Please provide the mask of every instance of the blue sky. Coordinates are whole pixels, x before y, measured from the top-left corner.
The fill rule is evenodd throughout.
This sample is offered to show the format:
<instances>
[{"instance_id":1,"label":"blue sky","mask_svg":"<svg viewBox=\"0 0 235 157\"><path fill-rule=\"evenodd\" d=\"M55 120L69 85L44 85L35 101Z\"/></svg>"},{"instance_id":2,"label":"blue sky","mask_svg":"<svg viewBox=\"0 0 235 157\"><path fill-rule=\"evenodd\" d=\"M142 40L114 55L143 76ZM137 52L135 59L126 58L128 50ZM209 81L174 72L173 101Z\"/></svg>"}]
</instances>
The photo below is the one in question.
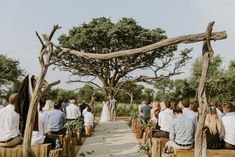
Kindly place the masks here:
<instances>
[{"instance_id":1,"label":"blue sky","mask_svg":"<svg viewBox=\"0 0 235 157\"><path fill-rule=\"evenodd\" d=\"M93 18L103 16L108 17L115 22L123 17L132 17L141 25L146 28L152 28L159 27L166 30L168 37L173 37L179 35L204 32L208 23L213 20L217 21L215 22L214 31L219 31L226 30L228 34L228 39L213 43L213 47L216 54L220 54L222 56L224 63L223 65L226 66L230 60L235 59L235 22L233 18L235 15L235 0L149 0L147 1L141 0L66 0L9 0L0 0L0 53L4 53L8 56L19 60L23 69L28 73L35 74L39 74L39 64L37 58L40 48L40 44L35 34L35 30L41 33L49 33L55 23L63 27L57 33L53 41L57 42L57 37L62 34L67 33L70 28L77 26L84 22L88 22ZM59 77L62 81L59 87L70 89L78 85L67 85L64 83L68 78L69 74L62 72L49 70L47 77L48 81L56 81ZM194 59L201 55L201 43L195 43L197 44L182 45L181 48L190 47L194 48L192 53ZM181 77L186 77L189 75L190 65L183 69L187 72Z\"/></svg>"}]
</instances>

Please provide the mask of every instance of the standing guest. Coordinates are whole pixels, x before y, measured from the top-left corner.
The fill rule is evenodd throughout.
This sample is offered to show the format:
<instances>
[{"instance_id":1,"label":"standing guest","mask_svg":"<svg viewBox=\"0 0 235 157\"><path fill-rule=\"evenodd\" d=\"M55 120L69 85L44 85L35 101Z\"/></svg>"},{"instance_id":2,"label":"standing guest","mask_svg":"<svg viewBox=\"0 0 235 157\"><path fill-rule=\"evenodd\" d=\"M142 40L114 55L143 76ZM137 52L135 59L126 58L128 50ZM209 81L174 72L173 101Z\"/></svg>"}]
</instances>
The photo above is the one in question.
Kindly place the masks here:
<instances>
[{"instance_id":1,"label":"standing guest","mask_svg":"<svg viewBox=\"0 0 235 157\"><path fill-rule=\"evenodd\" d=\"M9 100L9 104L5 107L0 110L0 125L1 123L0 132L0 147L11 147L21 143L23 139L22 138L20 135L19 126L19 114L14 111L14 106L16 102L17 96L17 95L18 94L14 93L10 95Z\"/></svg>"},{"instance_id":2,"label":"standing guest","mask_svg":"<svg viewBox=\"0 0 235 157\"><path fill-rule=\"evenodd\" d=\"M218 117L217 113L216 108L212 107L210 107L206 116L205 124L206 134L207 144L207 148L212 149L218 149L222 147L222 143L220 139L220 135L222 135L222 130L223 130L221 122L219 118Z\"/></svg>"},{"instance_id":3,"label":"standing guest","mask_svg":"<svg viewBox=\"0 0 235 157\"><path fill-rule=\"evenodd\" d=\"M91 108L89 107L87 107L87 112L84 116L84 120L85 132L87 136L91 136L92 134L94 122L94 116L91 112Z\"/></svg>"},{"instance_id":4,"label":"standing guest","mask_svg":"<svg viewBox=\"0 0 235 157\"><path fill-rule=\"evenodd\" d=\"M173 113L171 109L170 108L171 105L169 101L167 100L165 100L164 103L166 108L165 110L160 112L159 114L158 125L160 126L160 130L157 132L156 133L156 137L160 138L161 137L169 138L169 134L172 120L173 120Z\"/></svg>"},{"instance_id":5,"label":"standing guest","mask_svg":"<svg viewBox=\"0 0 235 157\"><path fill-rule=\"evenodd\" d=\"M52 134L65 134L66 131L64 127L65 119L65 114L60 110L61 104L62 103L56 102L58 103L54 103L52 100L52 102L54 105L54 109L52 109L52 110L48 112L49 120L49 124L48 122L49 129Z\"/></svg>"},{"instance_id":6,"label":"standing guest","mask_svg":"<svg viewBox=\"0 0 235 157\"><path fill-rule=\"evenodd\" d=\"M196 126L197 122L197 117L195 113L191 110L189 109L190 103L191 102L187 99L183 99L185 100L180 101L178 105L179 108L182 109L183 114L192 120L195 126Z\"/></svg>"},{"instance_id":7,"label":"standing guest","mask_svg":"<svg viewBox=\"0 0 235 157\"><path fill-rule=\"evenodd\" d=\"M177 149L191 149L193 146L193 139L195 131L195 126L192 120L183 114L182 115L182 111L179 107L175 107L177 108L173 109L173 113L175 118L172 120L172 124L171 124L169 137L170 139L171 140L166 143L166 148L168 149L172 148Z\"/></svg>"},{"instance_id":8,"label":"standing guest","mask_svg":"<svg viewBox=\"0 0 235 157\"><path fill-rule=\"evenodd\" d=\"M0 98L0 108L1 110L4 106L2 100L2 98Z\"/></svg>"},{"instance_id":9,"label":"standing guest","mask_svg":"<svg viewBox=\"0 0 235 157\"><path fill-rule=\"evenodd\" d=\"M69 120L74 120L81 116L81 113L79 107L74 103L76 103L75 99L71 99L73 100L70 100L69 106L66 107L66 113L67 113L66 117L67 115L66 119Z\"/></svg>"},{"instance_id":10,"label":"standing guest","mask_svg":"<svg viewBox=\"0 0 235 157\"><path fill-rule=\"evenodd\" d=\"M108 101L110 101L109 105L110 103L111 113L111 121L116 121L116 116L117 104L117 100L112 96L110 96L110 100Z\"/></svg>"},{"instance_id":11,"label":"standing guest","mask_svg":"<svg viewBox=\"0 0 235 157\"><path fill-rule=\"evenodd\" d=\"M144 105L144 102L146 101L142 101L142 102L138 107L138 111L139 115L142 115L142 109Z\"/></svg>"},{"instance_id":12,"label":"standing guest","mask_svg":"<svg viewBox=\"0 0 235 157\"><path fill-rule=\"evenodd\" d=\"M149 102L145 100L144 102L143 100L144 106L142 107L141 114L142 112L142 116L145 122L148 122L150 120L150 116L151 108L148 103Z\"/></svg>"},{"instance_id":13,"label":"standing guest","mask_svg":"<svg viewBox=\"0 0 235 157\"><path fill-rule=\"evenodd\" d=\"M225 133L224 138L225 148L228 149L235 149L235 124L234 126L235 118L235 113L233 111L234 107L232 103L225 103L223 107L224 116L223 116L221 120L222 120L222 125L223 123Z\"/></svg>"}]
</instances>

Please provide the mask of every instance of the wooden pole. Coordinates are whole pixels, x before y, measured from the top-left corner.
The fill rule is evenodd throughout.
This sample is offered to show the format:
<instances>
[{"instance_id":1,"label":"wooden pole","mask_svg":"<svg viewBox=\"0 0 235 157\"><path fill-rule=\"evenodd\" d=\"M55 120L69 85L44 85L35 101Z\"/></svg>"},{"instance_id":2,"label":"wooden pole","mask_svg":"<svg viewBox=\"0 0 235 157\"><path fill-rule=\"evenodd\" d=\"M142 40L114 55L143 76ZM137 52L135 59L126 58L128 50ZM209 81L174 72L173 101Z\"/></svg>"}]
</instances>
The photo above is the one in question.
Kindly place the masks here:
<instances>
[{"instance_id":1,"label":"wooden pole","mask_svg":"<svg viewBox=\"0 0 235 157\"><path fill-rule=\"evenodd\" d=\"M203 131L206 115L206 113L208 105L206 94L206 85L208 70L210 62L211 57L212 59L213 51L210 43L211 37L212 28L214 24L214 22L210 22L208 25L207 30L207 38L205 42L203 44L202 57L203 55L202 69L202 73L199 84L198 92L199 112L199 120L197 126L195 137L195 157L206 157L206 146L205 144L203 148L203 143L205 143L205 138L204 131Z\"/></svg>"}]
</instances>

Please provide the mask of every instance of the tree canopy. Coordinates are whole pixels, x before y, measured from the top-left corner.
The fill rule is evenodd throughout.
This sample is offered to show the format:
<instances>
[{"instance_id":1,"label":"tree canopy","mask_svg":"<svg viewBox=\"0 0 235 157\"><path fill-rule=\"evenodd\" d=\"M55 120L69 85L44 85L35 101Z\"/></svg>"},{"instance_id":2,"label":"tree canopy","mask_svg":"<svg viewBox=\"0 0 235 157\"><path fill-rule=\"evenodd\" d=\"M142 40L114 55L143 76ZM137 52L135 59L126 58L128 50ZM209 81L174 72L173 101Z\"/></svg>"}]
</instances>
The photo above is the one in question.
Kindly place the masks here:
<instances>
[{"instance_id":1,"label":"tree canopy","mask_svg":"<svg viewBox=\"0 0 235 157\"><path fill-rule=\"evenodd\" d=\"M97 78L101 81L106 92L113 95L116 88L120 88L122 80L129 80L137 82L148 82L160 77L168 76L172 75L179 74L179 69L189 58L188 54L191 50L187 49L182 51L177 55L174 54L177 49L177 45L162 48L140 55L138 55L115 58L109 60L87 59L73 55L64 56L55 64L62 70L71 72L73 77L76 81L95 84L98 86L93 80ZM100 54L105 54L120 50L124 50L142 47L162 40L167 38L165 31L160 28L148 29L141 27L133 18L123 18L116 23L113 23L110 19L103 17L93 19L90 23L85 23L78 27L73 27L68 34L61 35L59 38L59 44L63 47L85 52ZM149 70L149 72L142 72L144 75L134 74L136 70ZM84 81L79 77L76 76L88 76L89 81Z\"/></svg>"},{"instance_id":2,"label":"tree canopy","mask_svg":"<svg viewBox=\"0 0 235 157\"><path fill-rule=\"evenodd\" d=\"M19 84L19 80L22 75L23 75L23 71L19 66L19 61L8 57L6 55L0 54L0 96L4 91L9 89L9 85L11 87L17 86Z\"/></svg>"}]
</instances>

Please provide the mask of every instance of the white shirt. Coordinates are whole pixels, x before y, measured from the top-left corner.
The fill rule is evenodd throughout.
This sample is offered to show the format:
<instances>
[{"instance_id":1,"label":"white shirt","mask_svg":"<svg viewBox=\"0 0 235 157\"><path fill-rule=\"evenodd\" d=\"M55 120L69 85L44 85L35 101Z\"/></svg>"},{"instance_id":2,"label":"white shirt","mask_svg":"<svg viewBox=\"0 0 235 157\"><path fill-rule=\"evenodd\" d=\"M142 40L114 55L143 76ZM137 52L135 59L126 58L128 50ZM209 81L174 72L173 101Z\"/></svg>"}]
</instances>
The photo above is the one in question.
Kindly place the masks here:
<instances>
[{"instance_id":1,"label":"white shirt","mask_svg":"<svg viewBox=\"0 0 235 157\"><path fill-rule=\"evenodd\" d=\"M170 129L171 123L173 119L173 114L172 110L171 110L168 108L166 108L166 109L160 112L159 114L158 125L160 126L160 130L161 130L165 131L170 132Z\"/></svg>"},{"instance_id":2,"label":"white shirt","mask_svg":"<svg viewBox=\"0 0 235 157\"><path fill-rule=\"evenodd\" d=\"M191 119L196 127L197 124L197 117L196 113L191 110L188 108L183 108L183 110L182 110L184 115Z\"/></svg>"},{"instance_id":3,"label":"white shirt","mask_svg":"<svg viewBox=\"0 0 235 157\"><path fill-rule=\"evenodd\" d=\"M45 137L46 137L45 134L47 134L49 131L48 122L49 124L49 117L47 113L45 112L40 111L39 114L39 131L33 131L32 134L31 144L33 145L37 144L41 144L44 143Z\"/></svg>"},{"instance_id":4,"label":"white shirt","mask_svg":"<svg viewBox=\"0 0 235 157\"><path fill-rule=\"evenodd\" d=\"M14 106L9 104L10 105L8 105L0 110L0 141L5 141L15 137L19 135L19 114L14 111Z\"/></svg>"},{"instance_id":5,"label":"white shirt","mask_svg":"<svg viewBox=\"0 0 235 157\"><path fill-rule=\"evenodd\" d=\"M4 108L4 106L2 105L0 105L0 109Z\"/></svg>"},{"instance_id":6,"label":"white shirt","mask_svg":"<svg viewBox=\"0 0 235 157\"><path fill-rule=\"evenodd\" d=\"M49 115L45 112L40 111L39 114L39 132L43 132L41 133L46 134L49 132L49 125L48 127L49 121Z\"/></svg>"},{"instance_id":7,"label":"white shirt","mask_svg":"<svg viewBox=\"0 0 235 157\"><path fill-rule=\"evenodd\" d=\"M84 117L87 112L87 107L83 110L82 114Z\"/></svg>"},{"instance_id":8,"label":"white shirt","mask_svg":"<svg viewBox=\"0 0 235 157\"><path fill-rule=\"evenodd\" d=\"M78 106L74 104L68 104L70 105L66 107L66 111L67 117L65 118L70 119L75 119L81 116L81 114L80 110Z\"/></svg>"},{"instance_id":9,"label":"white shirt","mask_svg":"<svg viewBox=\"0 0 235 157\"><path fill-rule=\"evenodd\" d=\"M39 144L43 144L46 136L41 132L35 131L33 131L32 134L31 144L34 145Z\"/></svg>"},{"instance_id":10,"label":"white shirt","mask_svg":"<svg viewBox=\"0 0 235 157\"><path fill-rule=\"evenodd\" d=\"M84 116L84 124L85 126L89 126L89 125L93 126L94 122L94 116L91 112L87 112Z\"/></svg>"},{"instance_id":11,"label":"white shirt","mask_svg":"<svg viewBox=\"0 0 235 157\"><path fill-rule=\"evenodd\" d=\"M235 124L234 126L235 118L235 113L233 112L231 112L226 114L222 117L221 121L222 119L222 125L223 123L225 133L224 140L226 142L230 144L235 145Z\"/></svg>"},{"instance_id":12,"label":"white shirt","mask_svg":"<svg viewBox=\"0 0 235 157\"><path fill-rule=\"evenodd\" d=\"M220 121L223 115L223 113L217 108L216 107L217 116L219 117Z\"/></svg>"}]
</instances>

